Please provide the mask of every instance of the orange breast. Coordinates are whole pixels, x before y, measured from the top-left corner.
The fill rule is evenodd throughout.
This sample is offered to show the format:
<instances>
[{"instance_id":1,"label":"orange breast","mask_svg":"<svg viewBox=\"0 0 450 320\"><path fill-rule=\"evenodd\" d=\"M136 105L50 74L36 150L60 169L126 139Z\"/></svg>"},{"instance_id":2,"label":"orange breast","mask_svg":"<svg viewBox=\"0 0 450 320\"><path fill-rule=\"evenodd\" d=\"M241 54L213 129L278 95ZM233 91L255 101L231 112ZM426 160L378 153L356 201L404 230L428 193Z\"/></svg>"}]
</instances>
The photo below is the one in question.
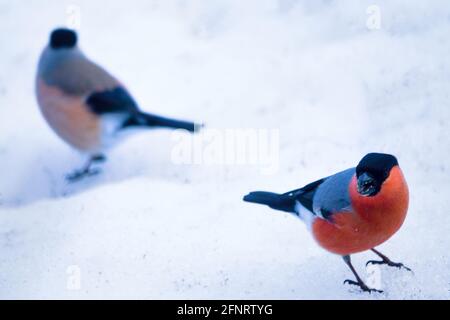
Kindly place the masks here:
<instances>
[{"instance_id":1,"label":"orange breast","mask_svg":"<svg viewBox=\"0 0 450 320\"><path fill-rule=\"evenodd\" d=\"M358 193L356 187L356 177L353 178L349 186L350 199L352 204L353 212L341 212L333 215L333 223L327 221L323 219L316 219L313 224L312 229L312 233L319 244L324 248L331 252L342 255L346 255L364 251L372 248L384 242L392 236L401 226L405 219L408 207L409 198L407 184L399 167L395 166L391 171L389 176L384 182L380 191L376 196L370 197L363 196Z\"/></svg>"},{"instance_id":2,"label":"orange breast","mask_svg":"<svg viewBox=\"0 0 450 320\"><path fill-rule=\"evenodd\" d=\"M42 114L53 130L65 141L74 147L82 151L97 151L100 146L100 123L98 119L94 114L90 112L84 104L84 97L79 97L66 95L56 88L46 85L44 81L38 80L36 86L37 98Z\"/></svg>"}]
</instances>

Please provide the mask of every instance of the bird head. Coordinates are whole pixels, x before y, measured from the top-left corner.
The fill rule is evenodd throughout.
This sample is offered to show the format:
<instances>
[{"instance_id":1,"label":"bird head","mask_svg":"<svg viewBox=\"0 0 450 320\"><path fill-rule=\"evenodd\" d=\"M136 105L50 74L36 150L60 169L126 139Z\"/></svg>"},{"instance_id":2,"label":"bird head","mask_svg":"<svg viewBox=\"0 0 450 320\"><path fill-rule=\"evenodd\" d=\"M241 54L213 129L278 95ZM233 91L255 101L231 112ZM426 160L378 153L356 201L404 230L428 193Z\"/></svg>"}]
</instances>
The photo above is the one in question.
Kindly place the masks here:
<instances>
[{"instance_id":1,"label":"bird head","mask_svg":"<svg viewBox=\"0 0 450 320\"><path fill-rule=\"evenodd\" d=\"M69 49L74 48L77 44L77 35L75 31L65 28L58 28L51 32L50 38L49 45L51 48L56 50L59 49Z\"/></svg>"},{"instance_id":2,"label":"bird head","mask_svg":"<svg viewBox=\"0 0 450 320\"><path fill-rule=\"evenodd\" d=\"M398 162L396 158L390 154L376 153L370 153L363 157L356 168L357 188L358 193L363 196L370 197L377 195L386 179L388 178L393 167L398 166Z\"/></svg>"}]
</instances>

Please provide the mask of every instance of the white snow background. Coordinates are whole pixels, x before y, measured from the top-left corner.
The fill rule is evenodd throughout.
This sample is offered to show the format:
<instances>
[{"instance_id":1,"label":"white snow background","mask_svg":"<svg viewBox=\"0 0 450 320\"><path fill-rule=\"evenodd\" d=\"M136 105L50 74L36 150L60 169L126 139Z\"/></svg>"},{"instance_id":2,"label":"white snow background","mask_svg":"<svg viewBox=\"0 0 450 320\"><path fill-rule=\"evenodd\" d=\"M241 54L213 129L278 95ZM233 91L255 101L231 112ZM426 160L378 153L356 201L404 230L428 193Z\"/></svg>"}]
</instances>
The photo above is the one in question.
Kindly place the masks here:
<instances>
[{"instance_id":1,"label":"white snow background","mask_svg":"<svg viewBox=\"0 0 450 320\"><path fill-rule=\"evenodd\" d=\"M248 0L174 1L1 1L0 6L0 298L123 298L400 299L450 299L450 40L450 6L448 1L342 1ZM34 79L38 57L52 29L66 24L69 4L78 5L81 11L80 45L87 55L122 79L144 110L205 122L209 128L271 128L280 130L279 172L264 176L257 166L177 165L170 160L174 142L170 131L140 132L111 151L101 175L70 185L63 176L82 165L84 158L57 138L41 117L34 95ZM414 273L381 266L379 271L383 294L367 294L342 283L353 276L340 258L318 247L301 222L287 214L241 201L243 195L252 190L287 191L357 164L360 158L371 150L396 154L410 187L410 210L402 229L379 249L386 255L411 267ZM375 3L381 11L381 29L367 28L367 8ZM352 256L356 268L366 279L365 262L374 257L370 252ZM73 267L81 273L79 291L70 286Z\"/></svg>"}]
</instances>

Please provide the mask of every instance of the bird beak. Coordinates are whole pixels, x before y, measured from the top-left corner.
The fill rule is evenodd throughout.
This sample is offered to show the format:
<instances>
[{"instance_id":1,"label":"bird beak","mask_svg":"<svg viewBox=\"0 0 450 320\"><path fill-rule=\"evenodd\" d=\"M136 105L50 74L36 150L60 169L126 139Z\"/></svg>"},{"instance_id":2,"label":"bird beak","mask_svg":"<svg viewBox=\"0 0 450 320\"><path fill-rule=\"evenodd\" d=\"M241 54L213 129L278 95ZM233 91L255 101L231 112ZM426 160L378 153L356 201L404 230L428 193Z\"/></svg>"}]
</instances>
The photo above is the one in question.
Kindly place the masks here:
<instances>
[{"instance_id":1,"label":"bird beak","mask_svg":"<svg viewBox=\"0 0 450 320\"><path fill-rule=\"evenodd\" d=\"M377 193L376 186L376 180L368 173L362 173L358 178L357 183L357 187L358 193L359 193L364 196L371 196Z\"/></svg>"}]
</instances>

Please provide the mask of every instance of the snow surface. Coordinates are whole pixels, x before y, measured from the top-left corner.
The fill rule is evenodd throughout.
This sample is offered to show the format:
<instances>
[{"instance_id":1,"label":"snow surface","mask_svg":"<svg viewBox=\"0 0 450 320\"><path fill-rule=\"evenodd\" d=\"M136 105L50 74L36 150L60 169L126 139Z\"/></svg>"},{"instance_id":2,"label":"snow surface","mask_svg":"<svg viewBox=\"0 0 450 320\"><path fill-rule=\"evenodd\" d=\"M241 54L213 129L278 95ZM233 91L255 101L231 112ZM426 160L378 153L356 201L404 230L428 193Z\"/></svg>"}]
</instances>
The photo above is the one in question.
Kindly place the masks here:
<instances>
[{"instance_id":1,"label":"snow surface","mask_svg":"<svg viewBox=\"0 0 450 320\"><path fill-rule=\"evenodd\" d=\"M0 298L233 298L342 299L450 299L450 159L450 6L447 1L338 1L252 0L128 1L126 8L123 1L10 1L0 0ZM169 131L141 132L111 151L102 175L71 185L64 180L64 175L83 164L84 158L57 138L48 127L39 112L33 90L36 62L51 29L65 24L67 5L75 3L81 8L80 42L86 53L118 76L128 87L145 110L204 122L211 128L271 128L280 130L279 171L272 175L261 174L259 166L177 165L171 161L172 137ZM284 192L356 164L369 151L389 152L397 155L410 187L410 210L403 228L379 250L413 268L414 273L383 267L379 270L383 294L366 294L341 283L352 275L340 258L318 247L301 222L290 215L240 201L243 195L254 189ZM367 7L375 3L381 9L381 30L367 29ZM375 257L369 252L352 256L354 264L364 278L364 262ZM68 287L73 265L80 272L81 288Z\"/></svg>"}]
</instances>

